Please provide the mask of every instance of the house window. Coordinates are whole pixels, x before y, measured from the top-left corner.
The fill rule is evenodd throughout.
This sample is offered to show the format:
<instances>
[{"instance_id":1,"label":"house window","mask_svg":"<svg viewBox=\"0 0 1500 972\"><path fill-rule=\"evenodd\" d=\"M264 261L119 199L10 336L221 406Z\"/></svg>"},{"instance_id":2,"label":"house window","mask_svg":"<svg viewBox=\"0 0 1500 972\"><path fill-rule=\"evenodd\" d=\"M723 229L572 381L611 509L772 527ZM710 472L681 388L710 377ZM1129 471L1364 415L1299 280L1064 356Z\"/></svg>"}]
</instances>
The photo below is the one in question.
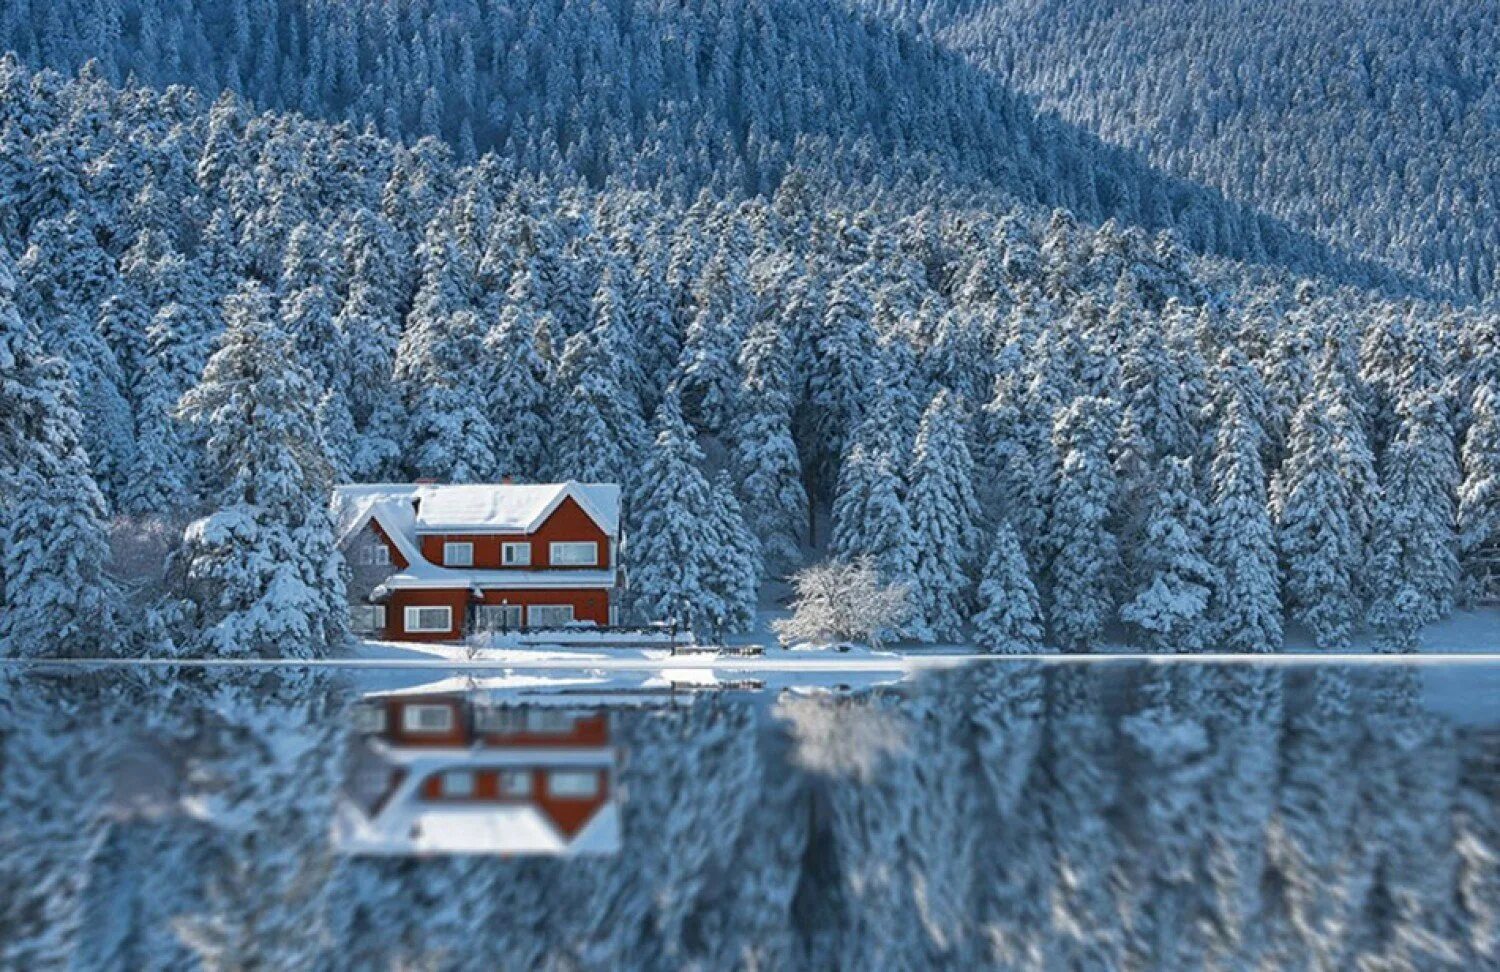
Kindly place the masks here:
<instances>
[{"instance_id":1,"label":"house window","mask_svg":"<svg viewBox=\"0 0 1500 972\"><path fill-rule=\"evenodd\" d=\"M529 733L554 735L571 733L575 725L574 719L568 712L546 707L539 707L527 710L526 728Z\"/></svg>"},{"instance_id":2,"label":"house window","mask_svg":"<svg viewBox=\"0 0 1500 972\"><path fill-rule=\"evenodd\" d=\"M552 542L550 546L550 561L555 566L596 566L598 561L597 543L591 542Z\"/></svg>"},{"instance_id":3,"label":"house window","mask_svg":"<svg viewBox=\"0 0 1500 972\"><path fill-rule=\"evenodd\" d=\"M473 567L473 544L469 542L446 542L443 548L443 561L445 565L459 567Z\"/></svg>"},{"instance_id":4,"label":"house window","mask_svg":"<svg viewBox=\"0 0 1500 972\"><path fill-rule=\"evenodd\" d=\"M475 731L481 734L508 735L525 731L525 711L511 707L485 706L474 709Z\"/></svg>"},{"instance_id":5,"label":"house window","mask_svg":"<svg viewBox=\"0 0 1500 972\"><path fill-rule=\"evenodd\" d=\"M598 796L600 791L599 776L598 771L554 770L548 774L548 791L552 797L566 799L586 799Z\"/></svg>"},{"instance_id":6,"label":"house window","mask_svg":"<svg viewBox=\"0 0 1500 972\"><path fill-rule=\"evenodd\" d=\"M372 541L361 547L359 551L359 565L364 566L391 566L391 560L390 548L382 541Z\"/></svg>"},{"instance_id":7,"label":"house window","mask_svg":"<svg viewBox=\"0 0 1500 972\"><path fill-rule=\"evenodd\" d=\"M452 630L452 608L445 606L438 607L407 607L404 612L405 630L410 633L446 633Z\"/></svg>"},{"instance_id":8,"label":"house window","mask_svg":"<svg viewBox=\"0 0 1500 972\"><path fill-rule=\"evenodd\" d=\"M477 606L475 619L476 627L481 631L501 631L521 628L522 622L522 609L520 605L486 605Z\"/></svg>"},{"instance_id":9,"label":"house window","mask_svg":"<svg viewBox=\"0 0 1500 972\"><path fill-rule=\"evenodd\" d=\"M502 565L507 566L529 566L531 562L531 544L527 542L504 542L502 546Z\"/></svg>"},{"instance_id":10,"label":"house window","mask_svg":"<svg viewBox=\"0 0 1500 972\"><path fill-rule=\"evenodd\" d=\"M445 705L425 704L409 704L402 708L402 731L411 734L445 734L452 731L454 720L453 708Z\"/></svg>"},{"instance_id":11,"label":"house window","mask_svg":"<svg viewBox=\"0 0 1500 972\"><path fill-rule=\"evenodd\" d=\"M352 630L357 634L376 634L383 633L386 625L386 609L384 605L375 605L355 604L350 606L350 620Z\"/></svg>"},{"instance_id":12,"label":"house window","mask_svg":"<svg viewBox=\"0 0 1500 972\"><path fill-rule=\"evenodd\" d=\"M558 627L572 623L574 619L574 610L572 605L532 605L527 608L527 624L531 627Z\"/></svg>"},{"instance_id":13,"label":"house window","mask_svg":"<svg viewBox=\"0 0 1500 972\"><path fill-rule=\"evenodd\" d=\"M378 705L358 705L353 710L353 725L355 732L366 734L382 733L386 731L387 723L385 707Z\"/></svg>"},{"instance_id":14,"label":"house window","mask_svg":"<svg viewBox=\"0 0 1500 972\"><path fill-rule=\"evenodd\" d=\"M503 797L509 798L528 797L532 792L532 773L528 770L501 770L498 775L499 794Z\"/></svg>"},{"instance_id":15,"label":"house window","mask_svg":"<svg viewBox=\"0 0 1500 972\"><path fill-rule=\"evenodd\" d=\"M466 798L475 796L475 774L470 771L448 771L441 774L440 783L440 792L442 796L452 798Z\"/></svg>"}]
</instances>

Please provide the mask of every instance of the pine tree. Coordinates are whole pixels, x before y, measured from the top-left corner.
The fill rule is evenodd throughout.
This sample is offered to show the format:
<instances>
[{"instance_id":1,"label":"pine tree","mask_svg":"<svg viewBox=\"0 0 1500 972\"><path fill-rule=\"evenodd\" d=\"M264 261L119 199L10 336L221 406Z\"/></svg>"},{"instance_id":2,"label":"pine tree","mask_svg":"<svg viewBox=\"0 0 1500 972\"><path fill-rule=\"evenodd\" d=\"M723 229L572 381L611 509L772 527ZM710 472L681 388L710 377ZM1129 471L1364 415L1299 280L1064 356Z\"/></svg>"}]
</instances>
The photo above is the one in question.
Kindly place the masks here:
<instances>
[{"instance_id":1,"label":"pine tree","mask_svg":"<svg viewBox=\"0 0 1500 972\"><path fill-rule=\"evenodd\" d=\"M1347 648L1359 603L1353 580L1364 546L1350 521L1351 486L1342 479L1326 383L1297 409L1288 434L1288 457L1279 475L1275 509L1281 554L1286 570L1286 596L1293 616L1308 626L1321 649Z\"/></svg>"},{"instance_id":2,"label":"pine tree","mask_svg":"<svg viewBox=\"0 0 1500 972\"><path fill-rule=\"evenodd\" d=\"M742 270L722 246L704 271L694 290L696 310L688 327L675 381L684 409L699 429L711 432L721 431L728 420L736 385L735 362L739 343L753 317L753 308Z\"/></svg>"},{"instance_id":3,"label":"pine tree","mask_svg":"<svg viewBox=\"0 0 1500 972\"><path fill-rule=\"evenodd\" d=\"M201 382L184 396L178 414L204 432L206 455L217 511L188 526L181 555L186 589L197 603L203 649L213 655L247 657L306 656L317 655L344 635L343 562L335 546L327 500L332 475L316 419L316 393L290 338L279 330L264 288L246 283L226 305L226 330L223 341L206 366Z\"/></svg>"},{"instance_id":4,"label":"pine tree","mask_svg":"<svg viewBox=\"0 0 1500 972\"><path fill-rule=\"evenodd\" d=\"M1160 484L1150 505L1140 542L1143 552L1137 559L1139 572L1132 597L1121 609L1121 619L1138 629L1151 646L1162 651L1188 652L1203 649L1207 612L1213 585L1213 571L1205 556L1208 530L1207 515L1195 492L1195 482L1190 459L1168 459L1160 468Z\"/></svg>"},{"instance_id":5,"label":"pine tree","mask_svg":"<svg viewBox=\"0 0 1500 972\"><path fill-rule=\"evenodd\" d=\"M959 638L972 592L969 571L976 550L979 510L973 487L973 461L967 445L960 402L946 390L937 393L923 416L912 460L908 506L917 547L912 577L915 613L910 631L919 641Z\"/></svg>"},{"instance_id":6,"label":"pine tree","mask_svg":"<svg viewBox=\"0 0 1500 972\"><path fill-rule=\"evenodd\" d=\"M907 583L911 581L916 564L916 541L907 507L901 496L901 477L888 456L882 451L869 452L863 442L855 442L841 466L839 486L833 509L832 551L849 562L866 557L888 583Z\"/></svg>"},{"instance_id":7,"label":"pine tree","mask_svg":"<svg viewBox=\"0 0 1500 972\"><path fill-rule=\"evenodd\" d=\"M501 320L485 337L485 351L494 365L487 391L491 423L496 431L495 469L501 474L523 479L538 478L544 466L548 431L548 405L547 368L537 351L534 339L535 322L524 305L510 304L502 313Z\"/></svg>"},{"instance_id":8,"label":"pine tree","mask_svg":"<svg viewBox=\"0 0 1500 972\"><path fill-rule=\"evenodd\" d=\"M734 467L737 471L745 518L759 543L768 569L785 570L800 560L800 540L808 518L808 499L801 480L801 463L792 434L788 340L777 322L770 317L757 323L742 346L740 357L741 378L733 429Z\"/></svg>"},{"instance_id":9,"label":"pine tree","mask_svg":"<svg viewBox=\"0 0 1500 972\"><path fill-rule=\"evenodd\" d=\"M1499 386L1484 385L1475 390L1471 412L1471 423L1464 438L1461 454L1463 476L1458 495L1457 524L1466 595L1470 599L1500 597L1500 395Z\"/></svg>"},{"instance_id":10,"label":"pine tree","mask_svg":"<svg viewBox=\"0 0 1500 972\"><path fill-rule=\"evenodd\" d=\"M631 533L626 555L631 583L631 598L634 611L641 618L654 621L674 620L696 628L712 620L703 609L709 601L710 561L720 554L709 527L712 515L713 492L699 468L704 458L685 422L676 399L669 395L658 409L655 421L657 432L654 444L647 450L639 476L634 478L630 506L639 519Z\"/></svg>"},{"instance_id":11,"label":"pine tree","mask_svg":"<svg viewBox=\"0 0 1500 972\"><path fill-rule=\"evenodd\" d=\"M720 472L712 484L707 522L707 535L716 554L705 563L704 588L710 599L705 605L705 613L716 631L738 632L748 629L755 619L762 558L754 536L747 527L727 473Z\"/></svg>"},{"instance_id":12,"label":"pine tree","mask_svg":"<svg viewBox=\"0 0 1500 972\"><path fill-rule=\"evenodd\" d=\"M976 641L982 648L993 653L1022 653L1040 648L1043 637L1043 619L1039 599L1022 550L1010 525L1002 520L995 530L991 551L978 587L979 612L973 619Z\"/></svg>"},{"instance_id":13,"label":"pine tree","mask_svg":"<svg viewBox=\"0 0 1500 972\"><path fill-rule=\"evenodd\" d=\"M1211 611L1215 649L1232 652L1275 652L1282 644L1280 584L1272 526L1267 510L1265 477L1260 457L1260 432L1237 394L1230 393L1223 411L1210 471L1211 501L1208 557L1216 582Z\"/></svg>"},{"instance_id":14,"label":"pine tree","mask_svg":"<svg viewBox=\"0 0 1500 972\"><path fill-rule=\"evenodd\" d=\"M58 656L99 654L114 650L116 595L104 572L109 559L104 501L89 471L89 460L80 443L80 418L63 362L41 355L35 335L17 313L16 281L8 254L0 244L0 413L7 417L0 424L0 636L0 656Z\"/></svg>"},{"instance_id":15,"label":"pine tree","mask_svg":"<svg viewBox=\"0 0 1500 972\"><path fill-rule=\"evenodd\" d=\"M1115 500L1116 480L1107 455L1114 436L1114 410L1106 400L1086 397L1076 399L1057 416L1052 441L1058 457L1053 503L1047 529L1047 543L1051 556L1048 573L1050 597L1049 617L1053 636L1070 650L1086 649L1101 636L1112 609L1111 580L1118 561L1118 544L1109 527Z\"/></svg>"},{"instance_id":16,"label":"pine tree","mask_svg":"<svg viewBox=\"0 0 1500 972\"><path fill-rule=\"evenodd\" d=\"M1458 575L1455 493L1459 480L1450 427L1440 398L1416 391L1405 396L1397 408L1397 432L1382 460L1383 499L1379 508L1371 566L1374 590L1369 619L1391 647L1408 650L1414 647L1419 629L1438 620L1452 608Z\"/></svg>"}]
</instances>

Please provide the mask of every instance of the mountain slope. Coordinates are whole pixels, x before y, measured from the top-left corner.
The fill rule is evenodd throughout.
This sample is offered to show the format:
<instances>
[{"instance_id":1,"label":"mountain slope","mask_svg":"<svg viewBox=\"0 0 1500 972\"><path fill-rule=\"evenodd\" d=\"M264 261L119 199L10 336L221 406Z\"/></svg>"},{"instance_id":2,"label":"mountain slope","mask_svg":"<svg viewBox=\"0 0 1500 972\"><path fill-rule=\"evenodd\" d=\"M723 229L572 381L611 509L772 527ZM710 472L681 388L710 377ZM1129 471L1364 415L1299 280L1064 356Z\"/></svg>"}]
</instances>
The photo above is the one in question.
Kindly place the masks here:
<instances>
[{"instance_id":1,"label":"mountain slope","mask_svg":"<svg viewBox=\"0 0 1500 972\"><path fill-rule=\"evenodd\" d=\"M1062 0L867 0L876 14L966 55L977 67L1109 142L1136 151L1176 176L1200 182L1345 248L1373 254L1470 296L1491 296L1500 288L1500 49L1500 22L1493 5L1424 0L1294 0L1290 2L1155 0L1103 3Z\"/></svg>"}]
</instances>

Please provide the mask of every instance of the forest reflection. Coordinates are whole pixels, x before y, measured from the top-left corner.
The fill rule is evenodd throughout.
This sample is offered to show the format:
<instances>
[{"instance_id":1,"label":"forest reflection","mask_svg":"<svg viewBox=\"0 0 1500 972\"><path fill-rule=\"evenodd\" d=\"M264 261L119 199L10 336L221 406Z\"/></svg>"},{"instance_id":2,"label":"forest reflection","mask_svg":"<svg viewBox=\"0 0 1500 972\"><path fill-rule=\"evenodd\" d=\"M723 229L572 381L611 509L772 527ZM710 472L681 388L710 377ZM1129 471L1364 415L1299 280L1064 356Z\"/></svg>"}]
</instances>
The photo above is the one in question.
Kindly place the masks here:
<instances>
[{"instance_id":1,"label":"forest reflection","mask_svg":"<svg viewBox=\"0 0 1500 972\"><path fill-rule=\"evenodd\" d=\"M12 676L0 686L0 966L20 968L802 968L1031 967L1494 968L1500 959L1500 732L1491 719L1453 721L1428 707L1419 670L1125 665L1098 668L977 665L859 694L727 693L526 698L462 679L375 689L336 673Z\"/></svg>"}]
</instances>

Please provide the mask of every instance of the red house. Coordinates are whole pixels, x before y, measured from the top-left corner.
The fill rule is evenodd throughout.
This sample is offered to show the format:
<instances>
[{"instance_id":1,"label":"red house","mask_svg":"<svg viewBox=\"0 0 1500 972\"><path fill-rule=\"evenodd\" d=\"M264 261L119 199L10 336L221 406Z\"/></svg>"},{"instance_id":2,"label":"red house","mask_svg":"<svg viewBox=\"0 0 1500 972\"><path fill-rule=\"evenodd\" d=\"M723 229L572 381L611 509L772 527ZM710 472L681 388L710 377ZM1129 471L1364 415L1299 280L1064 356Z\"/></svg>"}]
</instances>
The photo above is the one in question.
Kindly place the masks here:
<instances>
[{"instance_id":1,"label":"red house","mask_svg":"<svg viewBox=\"0 0 1500 972\"><path fill-rule=\"evenodd\" d=\"M474 630L518 630L615 623L620 490L616 484L551 483L547 484L378 484L337 486L334 498L341 547L352 571L349 592L352 624L357 633L405 641L454 641Z\"/></svg>"},{"instance_id":2,"label":"red house","mask_svg":"<svg viewBox=\"0 0 1500 972\"><path fill-rule=\"evenodd\" d=\"M617 853L621 837L613 783L616 761L608 715L604 710L572 707L565 703L516 705L485 693L420 689L367 695L354 709L356 740L350 751L349 773L334 818L334 845L345 854L393 856L455 854L573 856Z\"/></svg>"}]
</instances>

